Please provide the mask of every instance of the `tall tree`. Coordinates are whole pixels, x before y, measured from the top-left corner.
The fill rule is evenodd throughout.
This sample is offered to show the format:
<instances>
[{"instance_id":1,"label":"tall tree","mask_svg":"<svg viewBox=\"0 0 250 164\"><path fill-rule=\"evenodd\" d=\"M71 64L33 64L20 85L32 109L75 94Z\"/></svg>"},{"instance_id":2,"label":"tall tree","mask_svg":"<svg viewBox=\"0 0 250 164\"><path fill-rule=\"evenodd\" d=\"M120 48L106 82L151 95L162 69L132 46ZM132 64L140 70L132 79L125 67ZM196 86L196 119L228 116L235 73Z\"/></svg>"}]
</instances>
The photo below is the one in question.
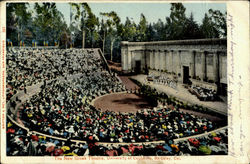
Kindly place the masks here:
<instances>
[{"instance_id":1,"label":"tall tree","mask_svg":"<svg viewBox=\"0 0 250 164\"><path fill-rule=\"evenodd\" d=\"M70 3L71 7L75 9L76 13L74 15L74 19L75 21L79 21L80 19L80 23L79 25L78 23L79 29L82 33L82 48L86 47L85 46L85 41L86 33L89 32L90 37L90 42L91 46L93 46L93 42L94 32L95 29L98 24L98 20L96 16L93 13L91 9L87 3ZM77 23L74 22L74 24L77 24Z\"/></svg>"},{"instance_id":2,"label":"tall tree","mask_svg":"<svg viewBox=\"0 0 250 164\"><path fill-rule=\"evenodd\" d=\"M183 39L198 39L202 38L202 36L201 32L199 28L199 26L196 21L195 21L193 17L193 13L191 13L189 18L186 19L185 25L183 33Z\"/></svg>"},{"instance_id":3,"label":"tall tree","mask_svg":"<svg viewBox=\"0 0 250 164\"><path fill-rule=\"evenodd\" d=\"M165 40L166 35L165 30L165 26L162 20L160 19L159 18L157 22L153 24L153 27L155 31L156 32L154 36L154 40L157 41Z\"/></svg>"},{"instance_id":4,"label":"tall tree","mask_svg":"<svg viewBox=\"0 0 250 164\"><path fill-rule=\"evenodd\" d=\"M31 13L28 10L28 3L7 3L6 8L7 6L7 37L13 41L18 42L21 40L25 40L24 32L28 29L32 21Z\"/></svg>"},{"instance_id":5,"label":"tall tree","mask_svg":"<svg viewBox=\"0 0 250 164\"><path fill-rule=\"evenodd\" d=\"M91 9L87 3L83 3L84 10L85 10L87 14L85 26L85 29L89 32L90 36L90 43L91 47L93 47L93 43L95 38L95 32L94 32L96 28L97 25L98 27L99 22L97 18L93 13Z\"/></svg>"},{"instance_id":6,"label":"tall tree","mask_svg":"<svg viewBox=\"0 0 250 164\"><path fill-rule=\"evenodd\" d=\"M106 35L107 31L107 22L103 21L105 20L103 18L100 23L99 29L99 33L98 34L100 35L98 35L102 43L102 51L104 55L105 53L105 45L106 37L107 33Z\"/></svg>"},{"instance_id":7,"label":"tall tree","mask_svg":"<svg viewBox=\"0 0 250 164\"><path fill-rule=\"evenodd\" d=\"M39 4L41 3L35 3L35 7L36 15L34 19L34 25L36 28L36 37L39 38L44 41L46 40L52 42L54 42L54 40L59 40L63 32L67 31L67 25L65 21L62 13L56 8L56 4L54 3L45 3Z\"/></svg>"},{"instance_id":8,"label":"tall tree","mask_svg":"<svg viewBox=\"0 0 250 164\"><path fill-rule=\"evenodd\" d=\"M146 41L146 37L147 23L145 16L142 14L141 13L140 21L138 27L138 33L139 31L138 40L141 41Z\"/></svg>"},{"instance_id":9,"label":"tall tree","mask_svg":"<svg viewBox=\"0 0 250 164\"><path fill-rule=\"evenodd\" d=\"M185 13L186 9L183 5L182 3L171 3L171 11L169 19L168 17L166 18L168 27L167 28L168 35L168 39L173 39L171 40L179 39L183 39L183 32L186 20L186 18Z\"/></svg>"},{"instance_id":10,"label":"tall tree","mask_svg":"<svg viewBox=\"0 0 250 164\"><path fill-rule=\"evenodd\" d=\"M118 39L120 33L121 35L122 31L122 27L121 29L120 19L117 14L116 12L112 11L108 13L101 13L99 14L108 18L106 24L107 22L107 30L106 30L110 40L110 58L112 62L113 59L113 46L116 39Z\"/></svg>"},{"instance_id":11,"label":"tall tree","mask_svg":"<svg viewBox=\"0 0 250 164\"><path fill-rule=\"evenodd\" d=\"M227 36L227 32L226 17L226 13L223 14L223 13L218 10L215 10L209 9L210 18L213 23L213 24L217 30L219 34L219 37L223 38L222 37L226 38L225 37Z\"/></svg>"},{"instance_id":12,"label":"tall tree","mask_svg":"<svg viewBox=\"0 0 250 164\"><path fill-rule=\"evenodd\" d=\"M146 40L149 41L154 41L154 40L156 33L156 32L151 24L152 23L150 23L147 28L146 33Z\"/></svg>"},{"instance_id":13,"label":"tall tree","mask_svg":"<svg viewBox=\"0 0 250 164\"><path fill-rule=\"evenodd\" d=\"M123 29L121 37L122 37L122 40L131 41L135 41L135 39L137 31L135 22L131 21L127 16L126 19L126 20L123 26Z\"/></svg>"},{"instance_id":14,"label":"tall tree","mask_svg":"<svg viewBox=\"0 0 250 164\"><path fill-rule=\"evenodd\" d=\"M212 18L208 16L207 13L206 13L203 19L202 24L200 28L202 33L203 38L217 38L219 37L219 33L211 19Z\"/></svg>"}]
</instances>

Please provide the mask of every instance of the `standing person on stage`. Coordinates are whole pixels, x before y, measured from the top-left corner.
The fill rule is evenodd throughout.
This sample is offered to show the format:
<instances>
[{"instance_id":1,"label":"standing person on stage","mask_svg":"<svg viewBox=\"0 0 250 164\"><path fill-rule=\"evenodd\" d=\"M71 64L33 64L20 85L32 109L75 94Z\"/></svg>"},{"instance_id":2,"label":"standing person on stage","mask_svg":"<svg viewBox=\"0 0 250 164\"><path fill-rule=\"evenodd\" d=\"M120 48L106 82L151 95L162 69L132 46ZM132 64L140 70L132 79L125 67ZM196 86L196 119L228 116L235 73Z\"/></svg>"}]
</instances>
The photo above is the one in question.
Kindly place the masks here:
<instances>
[{"instance_id":1,"label":"standing person on stage","mask_svg":"<svg viewBox=\"0 0 250 164\"><path fill-rule=\"evenodd\" d=\"M27 90L25 86L24 89L24 93L27 94Z\"/></svg>"}]
</instances>

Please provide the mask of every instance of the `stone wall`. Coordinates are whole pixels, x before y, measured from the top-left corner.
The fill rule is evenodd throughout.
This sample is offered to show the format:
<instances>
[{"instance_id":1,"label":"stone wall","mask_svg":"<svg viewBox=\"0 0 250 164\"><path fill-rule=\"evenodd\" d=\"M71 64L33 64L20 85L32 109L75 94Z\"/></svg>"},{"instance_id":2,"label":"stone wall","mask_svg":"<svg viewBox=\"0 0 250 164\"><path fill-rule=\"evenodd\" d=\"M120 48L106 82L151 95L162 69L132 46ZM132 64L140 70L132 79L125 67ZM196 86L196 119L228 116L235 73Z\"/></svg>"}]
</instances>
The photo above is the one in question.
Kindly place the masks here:
<instances>
[{"instance_id":1,"label":"stone wall","mask_svg":"<svg viewBox=\"0 0 250 164\"><path fill-rule=\"evenodd\" d=\"M122 61L122 70L125 72L135 72L139 68L141 72L144 72L146 67L150 69L153 69L161 71L168 72L173 75L177 76L179 82L183 82L184 68L186 72L188 69L188 75L191 79L195 79L212 83L220 83L227 84L227 39L197 39L195 40L164 41L150 42L128 42L124 41L121 43ZM140 67L138 67L138 63L140 63Z\"/></svg>"}]
</instances>

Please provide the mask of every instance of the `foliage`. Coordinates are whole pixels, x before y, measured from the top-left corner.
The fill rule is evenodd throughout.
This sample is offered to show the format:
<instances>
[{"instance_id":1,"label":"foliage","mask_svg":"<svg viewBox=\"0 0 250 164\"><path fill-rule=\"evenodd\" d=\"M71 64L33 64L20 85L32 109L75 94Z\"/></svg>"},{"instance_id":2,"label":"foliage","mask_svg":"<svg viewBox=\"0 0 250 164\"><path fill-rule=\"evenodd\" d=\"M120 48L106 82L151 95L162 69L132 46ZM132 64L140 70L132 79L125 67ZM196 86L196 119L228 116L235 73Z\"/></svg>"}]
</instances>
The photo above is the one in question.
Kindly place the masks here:
<instances>
[{"instance_id":1,"label":"foliage","mask_svg":"<svg viewBox=\"0 0 250 164\"><path fill-rule=\"evenodd\" d=\"M13 43L18 44L21 40L25 41L28 39L25 35L25 31L33 29L31 27L31 11L30 13L27 9L28 7L28 3L7 3L6 8L7 6L7 37L13 41Z\"/></svg>"},{"instance_id":2,"label":"foliage","mask_svg":"<svg viewBox=\"0 0 250 164\"><path fill-rule=\"evenodd\" d=\"M155 33L154 38L153 40L156 41L161 41L166 39L166 29L162 20L160 19L158 19L157 23L154 23L153 25L153 29L155 29Z\"/></svg>"},{"instance_id":3,"label":"foliage","mask_svg":"<svg viewBox=\"0 0 250 164\"><path fill-rule=\"evenodd\" d=\"M34 24L36 31L35 30L35 35L37 40L45 41L49 41L50 43L54 43L55 40L59 40L62 34L62 33L66 31L67 26L64 20L63 14L57 10L56 5L55 3L46 3L38 4L40 3L35 3L35 7L36 15L34 19Z\"/></svg>"},{"instance_id":4,"label":"foliage","mask_svg":"<svg viewBox=\"0 0 250 164\"><path fill-rule=\"evenodd\" d=\"M140 23L139 21L138 30L138 34L139 32L138 37L138 41L146 41L146 37L147 23L145 16L142 14L141 13Z\"/></svg>"},{"instance_id":5,"label":"foliage","mask_svg":"<svg viewBox=\"0 0 250 164\"><path fill-rule=\"evenodd\" d=\"M156 32L157 33L154 29L154 27L150 24L152 23L150 23L146 31L146 40L149 41L153 41L156 36Z\"/></svg>"},{"instance_id":6,"label":"foliage","mask_svg":"<svg viewBox=\"0 0 250 164\"><path fill-rule=\"evenodd\" d=\"M117 14L116 12L112 11L108 13L100 13L100 15L107 17L107 19L104 26L106 34L109 38L107 39L109 39L110 51L110 59L112 62L113 56L113 46L115 41L120 38L120 37L119 33L120 34L122 33L122 29L120 23L120 19Z\"/></svg>"},{"instance_id":7,"label":"foliage","mask_svg":"<svg viewBox=\"0 0 250 164\"><path fill-rule=\"evenodd\" d=\"M185 10L186 10L184 6L180 3L171 3L171 12L170 17L168 17L166 18L167 24L167 36L169 40L173 40L177 38L182 39L183 39L183 32L185 28L185 26L184 26L186 21Z\"/></svg>"},{"instance_id":8,"label":"foliage","mask_svg":"<svg viewBox=\"0 0 250 164\"><path fill-rule=\"evenodd\" d=\"M200 29L199 26L196 21L194 21L193 15L192 12L189 18L186 18L185 22L185 26L186 25L184 30L183 31L183 39L198 39L202 38L202 34Z\"/></svg>"},{"instance_id":9,"label":"foliage","mask_svg":"<svg viewBox=\"0 0 250 164\"><path fill-rule=\"evenodd\" d=\"M94 43L96 39L96 33L95 31L99 23L99 22L98 18L94 15L91 9L87 3L70 3L71 7L75 9L74 17L72 18L75 18L71 20L71 32L76 35L72 36L74 40L77 38L79 39L78 35L79 36L80 35L82 39L82 45L83 49L86 45L85 46L86 33L87 35L87 42L86 40L87 46L93 47ZM71 13L72 15L74 14L72 13Z\"/></svg>"},{"instance_id":10,"label":"foliage","mask_svg":"<svg viewBox=\"0 0 250 164\"><path fill-rule=\"evenodd\" d=\"M136 35L137 31L135 22L133 22L127 17L126 16L126 20L124 24L123 26L122 24L122 29L121 36L122 40L131 41L135 41L136 39Z\"/></svg>"},{"instance_id":11,"label":"foliage","mask_svg":"<svg viewBox=\"0 0 250 164\"><path fill-rule=\"evenodd\" d=\"M191 39L214 38L226 38L226 13L223 13L218 10L209 9L207 13L205 14L201 24L199 24L195 21L192 12L190 16L186 16L186 9L182 3L171 3L171 14L164 20L158 19L157 22L148 22L143 13L140 14L140 19L138 23L135 23L133 19L127 17L124 23L121 20L118 14L113 11L100 13L100 17L97 17L92 11L90 7L87 3L68 3L71 7L70 20L70 26L68 27L61 12L57 8L56 3L35 3L34 9L28 10L31 7L26 3L7 3L7 37L13 41L16 46L20 40L31 43L31 39L39 40L42 42L45 40L50 42L54 42L54 40L59 40L64 47L68 47L74 43L74 47L98 47L102 48L104 55L109 59L119 62L121 53L120 44L121 41L128 41L132 42L141 41L157 41L174 40Z\"/></svg>"},{"instance_id":12,"label":"foliage","mask_svg":"<svg viewBox=\"0 0 250 164\"><path fill-rule=\"evenodd\" d=\"M217 38L219 37L219 33L214 24L211 20L211 19L206 13L205 16L203 19L201 27L200 27L202 32L202 36L205 38Z\"/></svg>"},{"instance_id":13,"label":"foliage","mask_svg":"<svg viewBox=\"0 0 250 164\"><path fill-rule=\"evenodd\" d=\"M215 10L209 9L209 13L211 16L211 18L210 18L213 23L213 24L217 30L219 34L219 37L221 37L225 38L227 33L226 17L227 14L225 12L224 14L219 11L220 10Z\"/></svg>"}]
</instances>

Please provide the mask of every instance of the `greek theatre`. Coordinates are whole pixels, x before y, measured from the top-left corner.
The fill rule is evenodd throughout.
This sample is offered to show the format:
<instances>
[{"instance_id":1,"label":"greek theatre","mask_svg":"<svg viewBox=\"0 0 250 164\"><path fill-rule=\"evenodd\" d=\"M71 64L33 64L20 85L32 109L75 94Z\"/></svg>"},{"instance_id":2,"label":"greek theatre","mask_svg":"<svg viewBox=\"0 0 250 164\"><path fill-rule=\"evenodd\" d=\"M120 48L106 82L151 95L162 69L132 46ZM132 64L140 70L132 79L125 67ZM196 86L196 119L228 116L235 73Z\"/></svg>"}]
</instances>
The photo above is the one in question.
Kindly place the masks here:
<instances>
[{"instance_id":1,"label":"greek theatre","mask_svg":"<svg viewBox=\"0 0 250 164\"><path fill-rule=\"evenodd\" d=\"M147 70L153 70L163 72L169 74L179 82L184 83L192 82L193 84L204 85L211 88L219 89L226 94L227 86L227 39L196 39L194 40L163 41L149 42L129 42L125 41L121 42L121 55L122 69L124 73L140 73L147 72Z\"/></svg>"}]
</instances>

